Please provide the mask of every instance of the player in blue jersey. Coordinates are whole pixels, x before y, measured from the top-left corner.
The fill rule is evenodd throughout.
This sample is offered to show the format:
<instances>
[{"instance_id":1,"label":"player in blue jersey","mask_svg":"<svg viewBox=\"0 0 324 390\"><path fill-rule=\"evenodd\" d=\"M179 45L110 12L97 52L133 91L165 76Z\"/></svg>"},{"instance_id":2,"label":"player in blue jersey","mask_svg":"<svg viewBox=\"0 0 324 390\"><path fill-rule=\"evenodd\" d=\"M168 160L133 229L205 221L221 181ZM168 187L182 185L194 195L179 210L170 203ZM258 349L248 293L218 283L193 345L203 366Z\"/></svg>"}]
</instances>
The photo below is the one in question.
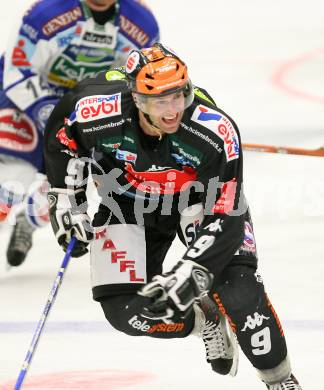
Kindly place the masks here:
<instances>
[{"instance_id":1,"label":"player in blue jersey","mask_svg":"<svg viewBox=\"0 0 324 390\"><path fill-rule=\"evenodd\" d=\"M24 13L19 30L11 39L11 43L0 60L0 221L5 221L10 214L17 217L8 219L15 225L7 252L8 263L16 267L23 262L32 244L32 234L35 228L48 223L47 206L43 194L46 190L46 180L36 174L43 171L43 157L42 153L43 131L48 117L59 98L79 81L94 76L99 72L123 64L130 50L149 46L159 39L159 30L156 20L151 12L140 0L38 0ZM14 205L16 212L11 211ZM37 176L38 184L34 183Z\"/></svg>"}]
</instances>

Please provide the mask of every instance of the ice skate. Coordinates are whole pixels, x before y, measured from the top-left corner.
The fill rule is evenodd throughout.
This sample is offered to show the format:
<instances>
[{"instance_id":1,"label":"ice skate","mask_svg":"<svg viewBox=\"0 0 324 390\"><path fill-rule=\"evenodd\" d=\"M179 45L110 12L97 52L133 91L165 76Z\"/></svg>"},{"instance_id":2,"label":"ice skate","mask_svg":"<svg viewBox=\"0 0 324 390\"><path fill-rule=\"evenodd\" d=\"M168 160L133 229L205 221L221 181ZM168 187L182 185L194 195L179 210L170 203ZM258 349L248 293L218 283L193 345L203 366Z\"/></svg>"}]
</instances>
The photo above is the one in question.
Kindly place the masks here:
<instances>
[{"instance_id":1,"label":"ice skate","mask_svg":"<svg viewBox=\"0 0 324 390\"><path fill-rule=\"evenodd\" d=\"M16 216L16 224L13 229L7 251L7 257L8 267L13 266L15 267L21 265L25 260L28 253L32 246L32 235L35 229L30 225L23 211Z\"/></svg>"},{"instance_id":2,"label":"ice skate","mask_svg":"<svg viewBox=\"0 0 324 390\"><path fill-rule=\"evenodd\" d=\"M208 297L204 297L199 305L195 305L196 322L195 329L198 324L197 321L200 321L200 326L199 333L203 340L205 345L207 362L211 364L213 370L219 374L235 376L237 372L239 355L238 350L238 346L236 338L229 326L226 318L219 313L216 307Z\"/></svg>"},{"instance_id":3,"label":"ice skate","mask_svg":"<svg viewBox=\"0 0 324 390\"><path fill-rule=\"evenodd\" d=\"M267 384L267 389L270 390L302 390L302 389L295 377L291 374L289 377L289 378L282 382L274 384Z\"/></svg>"}]
</instances>

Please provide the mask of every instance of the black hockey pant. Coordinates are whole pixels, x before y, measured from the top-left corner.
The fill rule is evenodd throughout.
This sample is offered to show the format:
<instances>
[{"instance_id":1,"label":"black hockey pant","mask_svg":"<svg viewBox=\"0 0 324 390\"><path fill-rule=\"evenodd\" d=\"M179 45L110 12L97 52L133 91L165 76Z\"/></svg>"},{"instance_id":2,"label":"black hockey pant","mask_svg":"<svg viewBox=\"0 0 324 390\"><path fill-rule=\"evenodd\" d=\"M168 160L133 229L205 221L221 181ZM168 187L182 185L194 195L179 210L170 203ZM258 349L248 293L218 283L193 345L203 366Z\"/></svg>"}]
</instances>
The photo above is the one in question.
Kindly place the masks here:
<instances>
[{"instance_id":1,"label":"black hockey pant","mask_svg":"<svg viewBox=\"0 0 324 390\"><path fill-rule=\"evenodd\" d=\"M277 315L265 292L261 276L256 273L254 268L244 265L231 265L225 269L219 279L215 280L214 286L210 296L223 314L227 316L230 324L237 336L241 349L253 365L259 369L269 369L273 368L283 361L287 354L285 338ZM146 302L144 297L134 293L127 295L121 295L102 298L100 303L107 319L114 328L129 335L138 336L147 336L165 339L188 336L194 327L194 310L183 320L178 314L173 319L173 324L166 324L161 321L151 320L141 317L142 309Z\"/></svg>"}]
</instances>

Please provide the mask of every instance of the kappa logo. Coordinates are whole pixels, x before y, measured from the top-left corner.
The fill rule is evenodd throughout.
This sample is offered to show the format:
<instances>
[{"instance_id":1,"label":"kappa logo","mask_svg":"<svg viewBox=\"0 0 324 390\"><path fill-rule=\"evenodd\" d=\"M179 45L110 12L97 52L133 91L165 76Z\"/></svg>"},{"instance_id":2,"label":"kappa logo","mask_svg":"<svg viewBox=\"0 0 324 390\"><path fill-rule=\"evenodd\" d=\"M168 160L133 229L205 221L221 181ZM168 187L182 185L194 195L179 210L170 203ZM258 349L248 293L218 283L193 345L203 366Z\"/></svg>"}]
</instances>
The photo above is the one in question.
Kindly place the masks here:
<instances>
[{"instance_id":1,"label":"kappa logo","mask_svg":"<svg viewBox=\"0 0 324 390\"><path fill-rule=\"evenodd\" d=\"M77 102L76 107L76 120L80 123L82 123L105 118L109 118L114 116L121 115L121 92L113 95L96 95L88 97L83 98Z\"/></svg>"},{"instance_id":2,"label":"kappa logo","mask_svg":"<svg viewBox=\"0 0 324 390\"><path fill-rule=\"evenodd\" d=\"M219 217L215 222L211 223L204 228L206 231L206 229L211 232L222 232L222 228L221 224L224 222Z\"/></svg>"},{"instance_id":3,"label":"kappa logo","mask_svg":"<svg viewBox=\"0 0 324 390\"><path fill-rule=\"evenodd\" d=\"M202 105L198 105L195 110L191 118L195 122L211 130L219 137L223 140L224 144L224 149L226 154L226 158L228 162L238 158L239 156L239 139L237 134L231 122L225 116L214 110Z\"/></svg>"},{"instance_id":4,"label":"kappa logo","mask_svg":"<svg viewBox=\"0 0 324 390\"><path fill-rule=\"evenodd\" d=\"M270 318L271 317L267 317L262 314L261 315L257 312L254 313L254 319L253 317L249 315L247 316L247 320L242 330L240 331L245 332L248 328L252 330L253 330L257 327L263 326L262 325L264 320L269 320Z\"/></svg>"}]
</instances>

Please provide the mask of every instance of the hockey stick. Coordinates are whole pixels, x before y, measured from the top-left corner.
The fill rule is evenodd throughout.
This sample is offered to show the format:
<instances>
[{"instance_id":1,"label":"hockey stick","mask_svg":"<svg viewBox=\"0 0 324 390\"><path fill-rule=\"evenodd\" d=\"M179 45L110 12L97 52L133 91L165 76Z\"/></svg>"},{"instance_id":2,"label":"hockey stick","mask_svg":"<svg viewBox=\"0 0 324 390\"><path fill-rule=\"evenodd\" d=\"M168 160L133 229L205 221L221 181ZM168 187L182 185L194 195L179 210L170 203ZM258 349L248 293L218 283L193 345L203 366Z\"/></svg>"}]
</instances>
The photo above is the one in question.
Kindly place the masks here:
<instances>
[{"instance_id":1,"label":"hockey stick","mask_svg":"<svg viewBox=\"0 0 324 390\"><path fill-rule=\"evenodd\" d=\"M316 149L308 149L289 147L275 146L271 145L257 144L243 143L243 149L247 151L251 151L267 153L276 153L285 154L302 155L309 156L324 157L324 147Z\"/></svg>"},{"instance_id":2,"label":"hockey stick","mask_svg":"<svg viewBox=\"0 0 324 390\"><path fill-rule=\"evenodd\" d=\"M71 257L71 253L74 247L76 241L76 237L72 237L61 265L58 273L56 277L43 312L38 324L31 343L22 366L19 376L15 385L14 390L20 390L26 375L28 369L31 363L32 358L35 351L45 324L52 306L54 302L59 288L62 282L64 275L66 269L68 264Z\"/></svg>"}]
</instances>

